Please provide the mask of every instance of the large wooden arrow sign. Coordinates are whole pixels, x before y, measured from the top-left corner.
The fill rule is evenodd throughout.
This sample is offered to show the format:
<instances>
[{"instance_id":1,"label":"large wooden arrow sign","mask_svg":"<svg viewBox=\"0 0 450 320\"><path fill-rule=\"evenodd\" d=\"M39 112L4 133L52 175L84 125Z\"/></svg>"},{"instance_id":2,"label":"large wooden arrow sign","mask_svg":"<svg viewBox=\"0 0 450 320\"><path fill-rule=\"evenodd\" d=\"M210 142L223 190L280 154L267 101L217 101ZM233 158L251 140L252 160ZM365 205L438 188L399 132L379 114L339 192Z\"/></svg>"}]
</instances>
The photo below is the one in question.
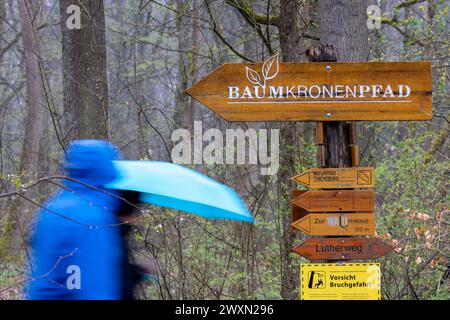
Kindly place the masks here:
<instances>
[{"instance_id":1,"label":"large wooden arrow sign","mask_svg":"<svg viewBox=\"0 0 450 320\"><path fill-rule=\"evenodd\" d=\"M355 120L432 120L432 98L431 61L413 62L301 63L279 63L279 53L261 63L248 64L232 63L224 64L194 85L186 91L189 95L215 112L228 121L332 121Z\"/></svg>"},{"instance_id":2,"label":"large wooden arrow sign","mask_svg":"<svg viewBox=\"0 0 450 320\"><path fill-rule=\"evenodd\" d=\"M368 168L355 167L353 168L319 168L311 169L296 176L291 179L308 187L313 188L333 189L346 188L374 188L374 168L366 167Z\"/></svg>"},{"instance_id":3,"label":"large wooden arrow sign","mask_svg":"<svg viewBox=\"0 0 450 320\"><path fill-rule=\"evenodd\" d=\"M326 236L350 236L375 235L375 216L373 212L370 213L324 213L310 214L292 223L291 226L309 235Z\"/></svg>"},{"instance_id":4,"label":"large wooden arrow sign","mask_svg":"<svg viewBox=\"0 0 450 320\"><path fill-rule=\"evenodd\" d=\"M292 250L305 258L312 260L355 260L376 259L383 256L393 249L393 248L377 238L352 238L341 237L337 238L311 238L299 245L295 246Z\"/></svg>"},{"instance_id":5,"label":"large wooden arrow sign","mask_svg":"<svg viewBox=\"0 0 450 320\"><path fill-rule=\"evenodd\" d=\"M292 199L292 204L300 207L310 212L366 212L374 210L374 190L310 190Z\"/></svg>"}]
</instances>

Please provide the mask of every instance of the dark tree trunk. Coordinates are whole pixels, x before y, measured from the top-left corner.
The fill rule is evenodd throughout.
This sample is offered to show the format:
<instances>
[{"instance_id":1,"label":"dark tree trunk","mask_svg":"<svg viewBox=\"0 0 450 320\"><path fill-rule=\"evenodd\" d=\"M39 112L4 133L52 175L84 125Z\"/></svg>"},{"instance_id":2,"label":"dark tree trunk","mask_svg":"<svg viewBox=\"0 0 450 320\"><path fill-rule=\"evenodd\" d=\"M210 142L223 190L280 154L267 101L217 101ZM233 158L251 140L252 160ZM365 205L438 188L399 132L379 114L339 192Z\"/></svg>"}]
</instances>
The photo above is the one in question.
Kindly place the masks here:
<instances>
[{"instance_id":1,"label":"dark tree trunk","mask_svg":"<svg viewBox=\"0 0 450 320\"><path fill-rule=\"evenodd\" d=\"M105 29L105 22L103 0L79 0L75 2L71 0L60 0L60 6L62 41L64 110L66 133L64 140L65 144L74 139L108 139L108 94L106 64ZM81 10L81 30L74 29L70 30L65 23L70 16L66 12L68 5L77 4Z\"/></svg>"},{"instance_id":2,"label":"dark tree trunk","mask_svg":"<svg viewBox=\"0 0 450 320\"><path fill-rule=\"evenodd\" d=\"M193 12L194 18L193 22L194 24L192 34L193 41L192 46L192 79L191 83L193 84L197 82L199 77L200 66L199 53L200 53L201 41L200 16L201 0L193 0ZM191 98L189 123L192 125L195 120L196 120L198 111L198 102Z\"/></svg>"},{"instance_id":3,"label":"dark tree trunk","mask_svg":"<svg viewBox=\"0 0 450 320\"><path fill-rule=\"evenodd\" d=\"M280 17L278 26L279 30L280 48L283 56L283 60L287 62L294 62L299 61L301 52L300 42L301 38L300 19L300 8L299 1L293 0L280 0Z\"/></svg>"},{"instance_id":4,"label":"dark tree trunk","mask_svg":"<svg viewBox=\"0 0 450 320\"><path fill-rule=\"evenodd\" d=\"M190 81L189 77L192 76L189 69L189 56L184 52L190 45L190 35L184 31L186 20L191 20L186 17L190 8L190 3L179 1L176 5L178 13L176 17L176 24L178 47L179 52L178 55L178 77L179 81L178 88L178 92L176 96L176 108L174 116L175 126L188 128L194 124L189 122L190 118L189 102L189 98L184 92L189 86Z\"/></svg>"},{"instance_id":5,"label":"dark tree trunk","mask_svg":"<svg viewBox=\"0 0 450 320\"><path fill-rule=\"evenodd\" d=\"M290 205L291 185L290 178L295 175L295 162L300 156L291 151L298 149L294 147L298 144L300 132L305 133L306 124L290 123L280 123L280 140L283 145L280 151L280 168L277 175L278 187L278 195L279 210L281 214L282 231L280 248L281 270L281 296L285 299L297 299L295 291L299 284L298 270L292 270L292 264L291 251L297 234L291 229L291 210ZM302 8L297 0L280 0L280 14L278 26L282 58L284 62L297 62L301 61L301 53L304 52L307 46L306 39L302 38L301 31L309 19L309 7L307 2Z\"/></svg>"}]
</instances>

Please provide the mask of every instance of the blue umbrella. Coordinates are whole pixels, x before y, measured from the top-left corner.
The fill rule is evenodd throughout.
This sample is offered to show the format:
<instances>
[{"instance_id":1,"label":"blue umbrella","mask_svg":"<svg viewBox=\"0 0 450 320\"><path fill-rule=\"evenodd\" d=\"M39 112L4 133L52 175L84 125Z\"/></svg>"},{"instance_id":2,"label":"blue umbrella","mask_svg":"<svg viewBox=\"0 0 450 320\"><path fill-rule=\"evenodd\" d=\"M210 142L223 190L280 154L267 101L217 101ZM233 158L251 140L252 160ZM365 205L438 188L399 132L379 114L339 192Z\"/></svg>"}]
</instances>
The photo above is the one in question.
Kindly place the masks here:
<instances>
[{"instance_id":1,"label":"blue umbrella","mask_svg":"<svg viewBox=\"0 0 450 320\"><path fill-rule=\"evenodd\" d=\"M244 221L253 223L253 216L243 201L233 189L195 171L173 163L154 161L113 161L118 173L118 178L105 186L108 188L141 192L140 201L164 207L180 210L211 219L227 219Z\"/></svg>"}]
</instances>

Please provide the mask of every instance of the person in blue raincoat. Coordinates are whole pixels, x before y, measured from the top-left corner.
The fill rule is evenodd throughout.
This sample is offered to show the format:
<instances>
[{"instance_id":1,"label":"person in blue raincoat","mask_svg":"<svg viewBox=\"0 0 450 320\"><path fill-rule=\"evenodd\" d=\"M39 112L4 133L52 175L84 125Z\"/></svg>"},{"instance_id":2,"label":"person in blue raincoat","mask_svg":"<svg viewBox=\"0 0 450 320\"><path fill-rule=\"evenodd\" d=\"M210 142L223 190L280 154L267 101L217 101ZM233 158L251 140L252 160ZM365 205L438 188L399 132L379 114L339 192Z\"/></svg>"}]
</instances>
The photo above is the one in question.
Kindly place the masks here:
<instances>
[{"instance_id":1,"label":"person in blue raincoat","mask_svg":"<svg viewBox=\"0 0 450 320\"><path fill-rule=\"evenodd\" d=\"M119 157L118 151L110 142L95 140L80 140L72 142L67 152L66 174L73 180L64 180L64 188L56 193L43 205L44 209L39 211L34 224L31 241L32 259L30 280L27 286L26 295L28 299L121 299L123 295L123 241L120 234L120 228L114 225L118 223L116 212L120 206L120 199L111 195L115 191L101 187L116 178L116 171L112 162Z\"/></svg>"}]
</instances>

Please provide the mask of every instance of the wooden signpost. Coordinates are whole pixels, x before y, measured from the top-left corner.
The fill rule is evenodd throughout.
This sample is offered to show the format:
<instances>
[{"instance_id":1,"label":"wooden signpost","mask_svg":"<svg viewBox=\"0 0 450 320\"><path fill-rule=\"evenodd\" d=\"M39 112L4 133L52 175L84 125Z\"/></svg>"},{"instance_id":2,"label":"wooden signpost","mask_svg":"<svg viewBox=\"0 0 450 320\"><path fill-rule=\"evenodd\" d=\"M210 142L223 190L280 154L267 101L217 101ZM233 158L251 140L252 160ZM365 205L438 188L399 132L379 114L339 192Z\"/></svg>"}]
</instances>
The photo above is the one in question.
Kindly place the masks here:
<instances>
[{"instance_id":1,"label":"wooden signpost","mask_svg":"<svg viewBox=\"0 0 450 320\"><path fill-rule=\"evenodd\" d=\"M374 167L359 167L359 149L357 144L355 123L344 123L338 121L381 120L432 120L432 82L430 61L402 62L342 62L280 63L279 54L275 54L262 63L242 64L224 64L187 90L189 95L215 112L227 121L316 121L317 168L310 169L290 179L309 188L326 190L292 190L292 227L312 236L326 236L322 238L310 238L291 249L307 259L327 261L377 259L388 253L393 248L379 239L353 236L371 236L375 235L374 192ZM380 277L379 264L321 264L301 265L301 289L302 299L380 299ZM310 50L312 61L337 60L337 52L333 46L321 44ZM325 47L325 55L319 55ZM319 52L318 59L312 55ZM349 291L349 287L358 289Z\"/></svg>"},{"instance_id":2,"label":"wooden signpost","mask_svg":"<svg viewBox=\"0 0 450 320\"><path fill-rule=\"evenodd\" d=\"M306 258L312 260L353 260L376 259L383 256L393 249L382 241L376 238L332 237L334 238L310 238L301 244L294 247L293 251Z\"/></svg>"},{"instance_id":3,"label":"wooden signpost","mask_svg":"<svg viewBox=\"0 0 450 320\"><path fill-rule=\"evenodd\" d=\"M215 112L228 121L331 121L354 120L430 120L432 116L432 102L431 93L432 89L431 66L430 61L410 62L398 62L280 63L278 54L261 63L246 64L238 63L225 63L186 91L189 95Z\"/></svg>"},{"instance_id":4,"label":"wooden signpost","mask_svg":"<svg viewBox=\"0 0 450 320\"><path fill-rule=\"evenodd\" d=\"M374 190L310 190L292 199L292 204L300 207L310 212L363 212L372 211L374 208Z\"/></svg>"},{"instance_id":5,"label":"wooden signpost","mask_svg":"<svg viewBox=\"0 0 450 320\"><path fill-rule=\"evenodd\" d=\"M295 205L292 205L292 223L306 216L308 213L307 211L300 207ZM303 190L293 189L291 192L292 195L291 198L294 198L308 191Z\"/></svg>"},{"instance_id":6,"label":"wooden signpost","mask_svg":"<svg viewBox=\"0 0 450 320\"><path fill-rule=\"evenodd\" d=\"M375 235L375 216L373 212L369 213L321 213L309 214L297 220L291 224L293 227L309 235L324 236L350 236Z\"/></svg>"},{"instance_id":7,"label":"wooden signpost","mask_svg":"<svg viewBox=\"0 0 450 320\"><path fill-rule=\"evenodd\" d=\"M352 168L318 168L310 169L292 178L292 180L305 186L312 188L334 189L351 188L374 188L374 168L366 168L354 167Z\"/></svg>"}]
</instances>

